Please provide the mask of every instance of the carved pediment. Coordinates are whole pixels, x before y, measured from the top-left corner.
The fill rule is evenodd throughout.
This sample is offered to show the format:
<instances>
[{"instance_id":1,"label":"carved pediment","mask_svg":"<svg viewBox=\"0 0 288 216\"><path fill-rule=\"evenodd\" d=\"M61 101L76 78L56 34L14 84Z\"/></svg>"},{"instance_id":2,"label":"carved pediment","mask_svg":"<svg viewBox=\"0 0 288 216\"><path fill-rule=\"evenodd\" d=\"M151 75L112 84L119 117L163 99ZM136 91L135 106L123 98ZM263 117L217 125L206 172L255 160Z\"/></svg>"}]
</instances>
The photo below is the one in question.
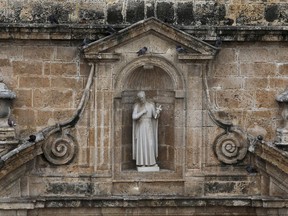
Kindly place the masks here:
<instances>
[{"instance_id":1,"label":"carved pediment","mask_svg":"<svg viewBox=\"0 0 288 216\"><path fill-rule=\"evenodd\" d=\"M217 52L217 48L205 42L163 22L155 18L150 18L134 24L111 35L91 43L84 47L84 53L86 58L99 60L103 59L116 60L120 59L120 55L124 53L131 53L135 54L139 49L145 46L148 48L147 54L160 55L158 54L166 55L177 54L178 58L182 60L197 59L212 59ZM176 50L176 46L181 46L188 52L178 53Z\"/></svg>"}]
</instances>

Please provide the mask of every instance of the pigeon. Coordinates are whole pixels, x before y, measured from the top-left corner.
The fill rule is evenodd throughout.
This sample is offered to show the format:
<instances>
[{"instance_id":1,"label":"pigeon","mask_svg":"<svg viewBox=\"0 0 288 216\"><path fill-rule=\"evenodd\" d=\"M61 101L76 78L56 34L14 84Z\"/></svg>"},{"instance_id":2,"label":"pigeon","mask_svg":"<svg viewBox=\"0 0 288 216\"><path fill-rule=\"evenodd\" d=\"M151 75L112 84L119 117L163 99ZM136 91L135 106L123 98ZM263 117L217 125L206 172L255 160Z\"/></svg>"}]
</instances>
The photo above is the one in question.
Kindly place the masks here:
<instances>
[{"instance_id":1,"label":"pigeon","mask_svg":"<svg viewBox=\"0 0 288 216\"><path fill-rule=\"evenodd\" d=\"M187 53L187 50L182 47L183 46L177 45L176 47L176 51L179 53Z\"/></svg>"},{"instance_id":2,"label":"pigeon","mask_svg":"<svg viewBox=\"0 0 288 216\"><path fill-rule=\"evenodd\" d=\"M222 43L222 41L220 37L217 37L215 43L215 47L221 47Z\"/></svg>"},{"instance_id":3,"label":"pigeon","mask_svg":"<svg viewBox=\"0 0 288 216\"><path fill-rule=\"evenodd\" d=\"M108 25L106 28L109 34L111 35L117 32L113 27Z\"/></svg>"},{"instance_id":4,"label":"pigeon","mask_svg":"<svg viewBox=\"0 0 288 216\"><path fill-rule=\"evenodd\" d=\"M36 138L36 136L34 135L30 135L28 141L29 142L35 142Z\"/></svg>"},{"instance_id":5,"label":"pigeon","mask_svg":"<svg viewBox=\"0 0 288 216\"><path fill-rule=\"evenodd\" d=\"M48 15L48 19L51 24L59 24L57 17L53 14L49 16Z\"/></svg>"},{"instance_id":6,"label":"pigeon","mask_svg":"<svg viewBox=\"0 0 288 216\"><path fill-rule=\"evenodd\" d=\"M234 20L230 18L226 18L225 20L224 18L224 22L223 20L224 25L228 25L231 26L234 22Z\"/></svg>"},{"instance_id":7,"label":"pigeon","mask_svg":"<svg viewBox=\"0 0 288 216\"><path fill-rule=\"evenodd\" d=\"M8 124L11 128L12 127L16 126L16 124L13 120L9 118L8 120Z\"/></svg>"},{"instance_id":8,"label":"pigeon","mask_svg":"<svg viewBox=\"0 0 288 216\"><path fill-rule=\"evenodd\" d=\"M250 174L258 173L258 172L253 166L249 165L247 166L246 167L246 171Z\"/></svg>"},{"instance_id":9,"label":"pigeon","mask_svg":"<svg viewBox=\"0 0 288 216\"><path fill-rule=\"evenodd\" d=\"M148 49L146 48L148 47L144 47L142 48L137 52L138 56L143 55L145 54Z\"/></svg>"},{"instance_id":10,"label":"pigeon","mask_svg":"<svg viewBox=\"0 0 288 216\"><path fill-rule=\"evenodd\" d=\"M89 38L84 38L83 43L82 41L81 46L85 46L92 42Z\"/></svg>"}]
</instances>

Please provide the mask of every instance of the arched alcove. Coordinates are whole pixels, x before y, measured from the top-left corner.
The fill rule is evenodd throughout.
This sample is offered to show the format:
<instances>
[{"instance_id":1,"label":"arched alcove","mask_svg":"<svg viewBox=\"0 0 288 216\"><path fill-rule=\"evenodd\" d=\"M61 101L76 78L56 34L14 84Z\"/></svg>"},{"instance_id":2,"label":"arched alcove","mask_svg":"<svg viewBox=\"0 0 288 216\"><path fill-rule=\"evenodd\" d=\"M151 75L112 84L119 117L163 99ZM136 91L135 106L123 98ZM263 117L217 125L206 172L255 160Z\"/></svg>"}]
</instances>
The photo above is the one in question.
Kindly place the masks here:
<instances>
[{"instance_id":1,"label":"arched alcove","mask_svg":"<svg viewBox=\"0 0 288 216\"><path fill-rule=\"evenodd\" d=\"M184 111L184 98L176 98L176 91L179 91L183 85L182 79L179 72L164 60L156 58L143 58L142 61L138 60L129 64L121 70L116 83L116 90L118 90L118 97L115 98L115 144L116 148L115 155L119 162L116 166L120 172L136 170L136 165L134 160L132 160L132 116L133 106L136 101L136 96L138 91L143 90L145 91L147 100L154 102L157 106L161 104L163 109L158 122L158 158L157 163L162 171L175 171L176 167L176 152L177 146L181 144L183 137L174 135L182 124L183 127L183 115L179 115L179 113ZM121 151L121 155L117 156Z\"/></svg>"}]
</instances>

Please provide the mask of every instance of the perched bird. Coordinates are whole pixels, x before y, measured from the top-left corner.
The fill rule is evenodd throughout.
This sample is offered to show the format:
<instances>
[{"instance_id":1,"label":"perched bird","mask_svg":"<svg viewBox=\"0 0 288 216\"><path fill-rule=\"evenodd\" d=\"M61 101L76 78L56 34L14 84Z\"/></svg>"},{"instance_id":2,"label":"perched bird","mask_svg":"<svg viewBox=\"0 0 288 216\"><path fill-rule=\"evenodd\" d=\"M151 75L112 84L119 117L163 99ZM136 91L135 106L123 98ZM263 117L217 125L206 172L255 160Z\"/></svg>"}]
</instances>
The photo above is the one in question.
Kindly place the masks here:
<instances>
[{"instance_id":1,"label":"perched bird","mask_svg":"<svg viewBox=\"0 0 288 216\"><path fill-rule=\"evenodd\" d=\"M177 45L176 47L176 51L179 53L187 53L187 50L182 47L183 46Z\"/></svg>"},{"instance_id":2,"label":"perched bird","mask_svg":"<svg viewBox=\"0 0 288 216\"><path fill-rule=\"evenodd\" d=\"M83 43L82 41L81 46L85 46L92 42L89 38L84 38Z\"/></svg>"},{"instance_id":3,"label":"perched bird","mask_svg":"<svg viewBox=\"0 0 288 216\"><path fill-rule=\"evenodd\" d=\"M31 142L35 142L36 138L36 136L34 135L30 135L28 140L26 141Z\"/></svg>"},{"instance_id":4,"label":"perched bird","mask_svg":"<svg viewBox=\"0 0 288 216\"><path fill-rule=\"evenodd\" d=\"M255 169L257 168L255 168L251 165L247 165L249 166L246 166L246 171L250 174L254 174L259 172Z\"/></svg>"},{"instance_id":5,"label":"perched bird","mask_svg":"<svg viewBox=\"0 0 288 216\"><path fill-rule=\"evenodd\" d=\"M215 43L215 47L221 47L222 43L222 41L220 37L217 37Z\"/></svg>"},{"instance_id":6,"label":"perched bird","mask_svg":"<svg viewBox=\"0 0 288 216\"><path fill-rule=\"evenodd\" d=\"M229 25L229 26L233 25L234 21L234 20L230 18L226 18L225 20L224 18L223 24L225 25Z\"/></svg>"},{"instance_id":7,"label":"perched bird","mask_svg":"<svg viewBox=\"0 0 288 216\"><path fill-rule=\"evenodd\" d=\"M142 48L137 52L138 56L143 55L145 54L148 49L147 47L144 47Z\"/></svg>"},{"instance_id":8,"label":"perched bird","mask_svg":"<svg viewBox=\"0 0 288 216\"><path fill-rule=\"evenodd\" d=\"M52 24L59 24L58 19L56 16L57 15L51 14L53 15L48 16L48 21Z\"/></svg>"},{"instance_id":9,"label":"perched bird","mask_svg":"<svg viewBox=\"0 0 288 216\"><path fill-rule=\"evenodd\" d=\"M117 32L112 26L108 25L106 28L107 32L111 35Z\"/></svg>"},{"instance_id":10,"label":"perched bird","mask_svg":"<svg viewBox=\"0 0 288 216\"><path fill-rule=\"evenodd\" d=\"M8 120L8 124L11 128L12 127L16 126L16 124L13 120L9 118Z\"/></svg>"}]
</instances>

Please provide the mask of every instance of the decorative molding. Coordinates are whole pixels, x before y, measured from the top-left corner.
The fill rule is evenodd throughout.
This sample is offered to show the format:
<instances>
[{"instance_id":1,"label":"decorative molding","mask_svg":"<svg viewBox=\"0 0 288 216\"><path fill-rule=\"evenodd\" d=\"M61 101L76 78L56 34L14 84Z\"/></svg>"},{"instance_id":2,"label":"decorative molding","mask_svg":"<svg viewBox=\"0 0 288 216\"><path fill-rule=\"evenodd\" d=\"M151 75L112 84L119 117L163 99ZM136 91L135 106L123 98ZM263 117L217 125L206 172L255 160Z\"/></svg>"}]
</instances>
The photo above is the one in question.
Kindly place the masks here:
<instances>
[{"instance_id":1,"label":"decorative molding","mask_svg":"<svg viewBox=\"0 0 288 216\"><path fill-rule=\"evenodd\" d=\"M213 146L214 151L216 156L217 156L218 160L226 164L234 164L244 159L247 153L248 147L248 143L246 139L238 132L234 130L233 130L229 132L225 132L219 135L215 140Z\"/></svg>"}]
</instances>

